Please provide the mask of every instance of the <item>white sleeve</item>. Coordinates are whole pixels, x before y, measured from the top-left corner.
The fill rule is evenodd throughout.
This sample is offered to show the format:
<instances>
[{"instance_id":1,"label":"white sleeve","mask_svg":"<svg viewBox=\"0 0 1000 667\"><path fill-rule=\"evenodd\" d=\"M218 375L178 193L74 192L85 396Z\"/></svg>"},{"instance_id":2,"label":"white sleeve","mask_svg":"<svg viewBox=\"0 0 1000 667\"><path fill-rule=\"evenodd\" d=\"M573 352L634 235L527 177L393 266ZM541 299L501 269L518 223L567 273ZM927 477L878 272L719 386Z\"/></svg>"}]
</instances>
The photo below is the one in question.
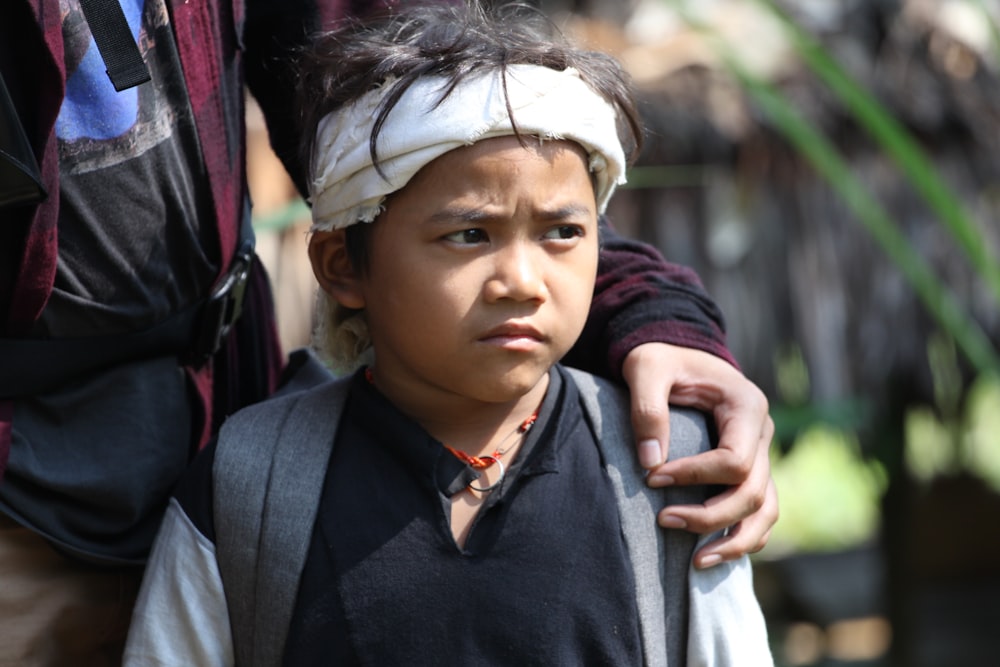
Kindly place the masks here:
<instances>
[{"instance_id":1,"label":"white sleeve","mask_svg":"<svg viewBox=\"0 0 1000 667\"><path fill-rule=\"evenodd\" d=\"M745 557L702 570L695 569L692 564L689 574L690 589L689 608L688 667L772 667L774 663L769 645L766 624L753 588L753 576L749 557ZM717 535L709 535L699 540L698 549Z\"/></svg>"},{"instance_id":2,"label":"white sleeve","mask_svg":"<svg viewBox=\"0 0 1000 667\"><path fill-rule=\"evenodd\" d=\"M171 499L148 562L134 611L124 656L124 664L128 667L193 666L206 667L235 665L229 618L225 596L212 542L199 532L175 500Z\"/></svg>"}]
</instances>

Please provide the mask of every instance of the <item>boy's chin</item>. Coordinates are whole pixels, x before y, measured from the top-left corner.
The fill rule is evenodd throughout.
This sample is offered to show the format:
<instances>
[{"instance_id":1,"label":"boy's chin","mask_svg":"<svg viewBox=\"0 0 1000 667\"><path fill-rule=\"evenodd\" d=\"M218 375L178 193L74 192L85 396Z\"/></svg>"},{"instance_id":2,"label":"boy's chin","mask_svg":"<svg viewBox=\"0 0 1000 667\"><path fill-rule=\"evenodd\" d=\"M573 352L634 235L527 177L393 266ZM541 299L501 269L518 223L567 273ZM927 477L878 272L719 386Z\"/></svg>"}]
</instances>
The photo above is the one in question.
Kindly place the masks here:
<instances>
[{"instance_id":1,"label":"boy's chin","mask_svg":"<svg viewBox=\"0 0 1000 667\"><path fill-rule=\"evenodd\" d=\"M490 392L497 402L505 402L519 399L537 390L547 388L549 365L542 368L522 368L514 369L490 384Z\"/></svg>"}]
</instances>

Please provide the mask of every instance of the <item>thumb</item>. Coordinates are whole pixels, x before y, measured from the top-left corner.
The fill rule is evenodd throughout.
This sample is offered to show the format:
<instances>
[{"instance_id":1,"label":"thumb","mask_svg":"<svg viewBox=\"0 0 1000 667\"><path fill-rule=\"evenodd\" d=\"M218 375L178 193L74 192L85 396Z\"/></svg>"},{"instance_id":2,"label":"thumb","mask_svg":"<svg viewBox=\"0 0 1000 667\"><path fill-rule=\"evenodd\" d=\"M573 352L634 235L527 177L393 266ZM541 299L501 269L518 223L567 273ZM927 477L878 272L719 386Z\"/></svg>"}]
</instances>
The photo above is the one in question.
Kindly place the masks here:
<instances>
[{"instance_id":1,"label":"thumb","mask_svg":"<svg viewBox=\"0 0 1000 667\"><path fill-rule=\"evenodd\" d=\"M663 463L667 458L669 452L670 430L670 419L668 399L674 380L673 376L661 366L654 367L642 363L642 354L635 355L641 349L637 347L623 365L623 377L629 388L631 400L631 421L636 442L638 458L641 466L646 469L651 469Z\"/></svg>"}]
</instances>

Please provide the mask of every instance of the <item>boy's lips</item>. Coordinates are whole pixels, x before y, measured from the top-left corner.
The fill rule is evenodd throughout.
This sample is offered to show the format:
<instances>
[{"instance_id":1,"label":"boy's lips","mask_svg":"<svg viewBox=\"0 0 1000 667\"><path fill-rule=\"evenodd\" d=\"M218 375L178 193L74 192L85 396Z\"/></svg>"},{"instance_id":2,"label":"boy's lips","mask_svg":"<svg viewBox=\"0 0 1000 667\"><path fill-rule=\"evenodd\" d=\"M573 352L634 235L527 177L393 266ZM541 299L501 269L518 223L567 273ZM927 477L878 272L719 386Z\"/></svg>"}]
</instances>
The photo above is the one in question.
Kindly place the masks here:
<instances>
[{"instance_id":1,"label":"boy's lips","mask_svg":"<svg viewBox=\"0 0 1000 667\"><path fill-rule=\"evenodd\" d=\"M545 342L545 336L536 328L528 324L518 323L506 323L488 331L480 337L480 341L493 344L499 344L506 347L525 345L536 345Z\"/></svg>"}]
</instances>

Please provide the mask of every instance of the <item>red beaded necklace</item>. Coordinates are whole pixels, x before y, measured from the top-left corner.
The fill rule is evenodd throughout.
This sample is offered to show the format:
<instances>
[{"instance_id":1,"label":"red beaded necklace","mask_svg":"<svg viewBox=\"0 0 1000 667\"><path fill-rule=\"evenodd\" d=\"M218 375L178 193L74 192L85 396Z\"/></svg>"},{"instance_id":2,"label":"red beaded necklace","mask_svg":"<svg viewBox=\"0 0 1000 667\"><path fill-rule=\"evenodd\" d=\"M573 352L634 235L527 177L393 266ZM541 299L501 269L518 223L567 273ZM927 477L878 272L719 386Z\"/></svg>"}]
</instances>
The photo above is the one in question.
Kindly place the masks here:
<instances>
[{"instance_id":1,"label":"red beaded necklace","mask_svg":"<svg viewBox=\"0 0 1000 667\"><path fill-rule=\"evenodd\" d=\"M511 449L513 445L506 448L500 447L516 434L523 436L530 430L537 420L540 406L535 411L502 440L492 454L481 456L474 456L445 444L444 448L457 458L471 467L478 470L484 470L496 464L500 467L500 475L495 482L485 487L477 487L471 482L467 485L469 489L483 493L491 491L501 485L506 473L506 468L501 460L502 456ZM369 384L374 385L373 373L370 367L365 367L365 377Z\"/></svg>"}]
</instances>

